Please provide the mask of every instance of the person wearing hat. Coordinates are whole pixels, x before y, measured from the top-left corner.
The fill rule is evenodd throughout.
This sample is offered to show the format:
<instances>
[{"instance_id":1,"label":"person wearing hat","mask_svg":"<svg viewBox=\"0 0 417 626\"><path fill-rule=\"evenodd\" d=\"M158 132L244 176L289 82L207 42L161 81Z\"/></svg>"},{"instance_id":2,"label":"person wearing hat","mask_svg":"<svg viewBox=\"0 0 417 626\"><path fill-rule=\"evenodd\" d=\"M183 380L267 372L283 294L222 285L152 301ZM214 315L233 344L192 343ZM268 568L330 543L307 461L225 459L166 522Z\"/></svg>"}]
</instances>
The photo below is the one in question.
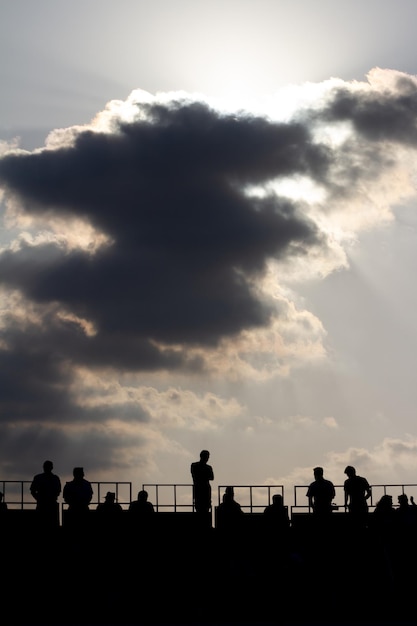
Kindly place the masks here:
<instances>
[{"instance_id":1,"label":"person wearing hat","mask_svg":"<svg viewBox=\"0 0 417 626\"><path fill-rule=\"evenodd\" d=\"M109 533L117 533L120 531L123 515L123 510L120 504L116 500L116 493L108 491L104 499L104 502L99 503L96 508L96 514L95 521L98 523L94 526L99 533L104 533L108 539Z\"/></svg>"},{"instance_id":2,"label":"person wearing hat","mask_svg":"<svg viewBox=\"0 0 417 626\"><path fill-rule=\"evenodd\" d=\"M116 496L115 492L108 491L105 497L104 502L97 504L96 510L101 513L108 514L118 514L123 510L120 504L116 500Z\"/></svg>"}]
</instances>

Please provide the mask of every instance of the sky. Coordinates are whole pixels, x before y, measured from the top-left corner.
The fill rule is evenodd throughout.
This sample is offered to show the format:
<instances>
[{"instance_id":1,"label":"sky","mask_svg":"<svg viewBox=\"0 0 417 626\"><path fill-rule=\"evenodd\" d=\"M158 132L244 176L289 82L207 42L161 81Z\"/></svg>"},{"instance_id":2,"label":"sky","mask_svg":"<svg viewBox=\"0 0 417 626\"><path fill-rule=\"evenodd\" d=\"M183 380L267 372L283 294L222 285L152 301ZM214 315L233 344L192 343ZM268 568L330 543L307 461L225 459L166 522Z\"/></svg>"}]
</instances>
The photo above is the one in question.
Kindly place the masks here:
<instances>
[{"instance_id":1,"label":"sky","mask_svg":"<svg viewBox=\"0 0 417 626\"><path fill-rule=\"evenodd\" d=\"M283 485L289 497L294 486L311 483L315 465L323 465L326 477L341 486L348 463L373 484L417 483L416 383L417 223L417 70L415 32L417 6L413 0L377 1L182 0L52 1L0 1L0 480L29 480L49 458L63 481L70 479L73 466L83 466L90 481L131 481L134 493L144 484L190 484L190 464L207 448L214 473L213 489L220 485Z\"/></svg>"}]
</instances>

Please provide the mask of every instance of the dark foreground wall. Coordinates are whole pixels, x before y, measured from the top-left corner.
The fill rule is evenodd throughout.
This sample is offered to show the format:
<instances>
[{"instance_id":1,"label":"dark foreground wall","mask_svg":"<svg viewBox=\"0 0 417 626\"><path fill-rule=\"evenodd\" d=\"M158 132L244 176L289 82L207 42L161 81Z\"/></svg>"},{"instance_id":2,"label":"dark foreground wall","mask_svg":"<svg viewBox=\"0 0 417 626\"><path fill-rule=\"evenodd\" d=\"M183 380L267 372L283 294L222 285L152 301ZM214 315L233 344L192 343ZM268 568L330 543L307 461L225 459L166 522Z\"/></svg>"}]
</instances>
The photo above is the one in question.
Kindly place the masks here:
<instances>
[{"instance_id":1,"label":"dark foreground wall","mask_svg":"<svg viewBox=\"0 0 417 626\"><path fill-rule=\"evenodd\" d=\"M297 518L288 532L274 532L264 527L260 517L247 518L241 527L222 531L200 524L194 514L161 514L157 514L151 527L131 527L125 520L121 526L99 524L95 516L91 515L90 524L78 529L64 525L51 534L36 526L34 516L20 517L20 522L2 529L2 610L7 619L3 624L214 624L245 623L290 624L375 624L415 622L416 555L416 529L399 533L397 528L369 527L360 531L353 529L340 517L333 526L321 527L310 517Z\"/></svg>"}]
</instances>

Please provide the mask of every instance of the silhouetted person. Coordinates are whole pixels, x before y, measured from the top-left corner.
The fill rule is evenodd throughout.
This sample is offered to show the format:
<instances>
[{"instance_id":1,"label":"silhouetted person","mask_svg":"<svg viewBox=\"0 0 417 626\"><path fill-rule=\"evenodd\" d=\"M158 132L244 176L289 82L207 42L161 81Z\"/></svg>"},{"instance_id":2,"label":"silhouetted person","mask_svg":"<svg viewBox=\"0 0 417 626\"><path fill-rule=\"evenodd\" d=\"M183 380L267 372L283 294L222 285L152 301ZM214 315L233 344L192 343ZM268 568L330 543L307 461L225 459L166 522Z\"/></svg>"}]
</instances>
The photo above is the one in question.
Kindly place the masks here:
<instances>
[{"instance_id":1,"label":"silhouetted person","mask_svg":"<svg viewBox=\"0 0 417 626\"><path fill-rule=\"evenodd\" d=\"M195 511L210 520L208 515L210 512L212 503L211 498L211 486L210 481L214 480L214 475L212 467L208 462L210 455L209 450L202 450L200 453L200 460L191 464L191 473L193 481L193 494Z\"/></svg>"},{"instance_id":2,"label":"silhouetted person","mask_svg":"<svg viewBox=\"0 0 417 626\"><path fill-rule=\"evenodd\" d=\"M417 506L409 503L408 497L405 493L398 495L398 507L395 511L395 521L396 531L399 541L403 546L415 551L417 538Z\"/></svg>"},{"instance_id":3,"label":"silhouetted person","mask_svg":"<svg viewBox=\"0 0 417 626\"><path fill-rule=\"evenodd\" d=\"M264 515L266 526L268 532L278 533L285 532L290 528L290 521L287 507L284 506L283 501L283 496L280 494L274 494L272 498L272 504L268 505L264 510Z\"/></svg>"},{"instance_id":4,"label":"silhouetted person","mask_svg":"<svg viewBox=\"0 0 417 626\"><path fill-rule=\"evenodd\" d=\"M0 516L1 516L5 515L8 511L8 506L6 502L4 502L4 496L3 492L0 491Z\"/></svg>"},{"instance_id":5,"label":"silhouetted person","mask_svg":"<svg viewBox=\"0 0 417 626\"><path fill-rule=\"evenodd\" d=\"M7 513L9 512L7 506L6 502L4 502L3 497L4 499L4 495L2 491L0 491L0 528L3 530L7 530L8 517Z\"/></svg>"},{"instance_id":6,"label":"silhouetted person","mask_svg":"<svg viewBox=\"0 0 417 626\"><path fill-rule=\"evenodd\" d=\"M384 494L378 501L372 514L374 522L374 528L376 524L378 528L390 530L394 527L396 510L394 508L393 504L392 495Z\"/></svg>"},{"instance_id":7,"label":"silhouetted person","mask_svg":"<svg viewBox=\"0 0 417 626\"><path fill-rule=\"evenodd\" d=\"M264 520L264 536L260 538L265 548L265 552L268 556L267 567L272 559L278 560L282 564L284 557L287 558L290 552L290 521L287 507L283 504L283 496L280 494L274 494L272 497L272 503L265 507L263 514Z\"/></svg>"},{"instance_id":8,"label":"silhouetted person","mask_svg":"<svg viewBox=\"0 0 417 626\"><path fill-rule=\"evenodd\" d=\"M242 577L247 567L248 551L245 547L243 533L243 524L245 515L239 503L235 500L233 487L229 485L226 489L222 497L222 502L217 506L216 525L216 531L218 539L218 548L221 554L222 570L218 575L226 577L228 588L233 590L233 585L242 583Z\"/></svg>"},{"instance_id":9,"label":"silhouetted person","mask_svg":"<svg viewBox=\"0 0 417 626\"><path fill-rule=\"evenodd\" d=\"M380 579L380 584L390 589L395 579L395 549L395 516L396 512L393 506L392 495L384 494L375 505L375 508L369 518L369 526L374 547L375 553L376 570Z\"/></svg>"},{"instance_id":10,"label":"silhouetted person","mask_svg":"<svg viewBox=\"0 0 417 626\"><path fill-rule=\"evenodd\" d=\"M140 521L148 519L154 515L155 511L153 504L148 500L148 492L145 490L140 490L137 495L137 500L131 502L128 509L130 514L134 520Z\"/></svg>"},{"instance_id":11,"label":"silhouetted person","mask_svg":"<svg viewBox=\"0 0 417 626\"><path fill-rule=\"evenodd\" d=\"M217 511L217 523L218 529L222 531L222 533L239 533L242 528L242 520L244 513L239 503L234 499L234 488L230 486L225 488L225 493L223 494L222 501L219 505Z\"/></svg>"},{"instance_id":12,"label":"silhouetted person","mask_svg":"<svg viewBox=\"0 0 417 626\"><path fill-rule=\"evenodd\" d=\"M93 494L93 490L90 482L84 478L84 469L81 467L75 467L73 470L73 480L66 483L63 490L63 496L64 500L68 505L67 515L69 524L74 528L81 529L86 525L88 519L89 509L89 505L92 499Z\"/></svg>"},{"instance_id":13,"label":"silhouetted person","mask_svg":"<svg viewBox=\"0 0 417 626\"><path fill-rule=\"evenodd\" d=\"M120 531L123 512L122 506L116 501L116 493L108 491L103 502L99 503L96 508L96 519L98 523L97 525L100 531L108 533Z\"/></svg>"},{"instance_id":14,"label":"silhouetted person","mask_svg":"<svg viewBox=\"0 0 417 626\"><path fill-rule=\"evenodd\" d=\"M0 490L0 530L3 531L5 539L5 544L7 544L7 538L11 538L9 534L10 528L10 521L8 513L8 506L6 502L4 502L4 494ZM3 555L4 556L8 554L9 550L11 550L14 542L10 541L9 545L5 545L5 551Z\"/></svg>"},{"instance_id":15,"label":"silhouetted person","mask_svg":"<svg viewBox=\"0 0 417 626\"><path fill-rule=\"evenodd\" d=\"M368 511L369 509L367 501L371 496L371 488L366 478L356 475L356 469L352 466L347 466L343 472L348 476L344 483L344 502L345 510L348 510L354 526L359 528L366 526L368 518Z\"/></svg>"},{"instance_id":16,"label":"silhouetted person","mask_svg":"<svg viewBox=\"0 0 417 626\"><path fill-rule=\"evenodd\" d=\"M107 516L119 516L123 511L122 507L116 500L116 496L115 492L108 491L105 497L104 502L97 504L96 511L100 514Z\"/></svg>"},{"instance_id":17,"label":"silhouetted person","mask_svg":"<svg viewBox=\"0 0 417 626\"><path fill-rule=\"evenodd\" d=\"M132 535L132 540L139 539L141 540L141 547L144 547L150 551L150 545L144 545L143 539L145 535L147 538L156 531L155 527L156 517L155 518L156 513L153 505L148 498L149 496L147 491L142 489L137 493L137 499L131 502L128 509L128 518L130 531Z\"/></svg>"},{"instance_id":18,"label":"silhouetted person","mask_svg":"<svg viewBox=\"0 0 417 626\"><path fill-rule=\"evenodd\" d=\"M416 525L417 521L417 506L414 504L410 504L408 498L407 494L403 493L403 494L398 495L398 507L396 510L396 522L399 527L400 528L406 531L410 530L417 531Z\"/></svg>"},{"instance_id":19,"label":"silhouetted person","mask_svg":"<svg viewBox=\"0 0 417 626\"><path fill-rule=\"evenodd\" d=\"M324 471L322 467L315 467L313 471L315 479L308 487L307 494L309 505L317 521L328 521L332 512L332 501L335 496L335 489L332 482L324 478Z\"/></svg>"},{"instance_id":20,"label":"silhouetted person","mask_svg":"<svg viewBox=\"0 0 417 626\"><path fill-rule=\"evenodd\" d=\"M59 511L58 498L61 491L61 482L59 477L53 473L53 462L47 459L43 464L43 472L35 475L30 486L30 491L33 497L36 501L36 508L39 526L47 531L53 530L59 528Z\"/></svg>"}]
</instances>

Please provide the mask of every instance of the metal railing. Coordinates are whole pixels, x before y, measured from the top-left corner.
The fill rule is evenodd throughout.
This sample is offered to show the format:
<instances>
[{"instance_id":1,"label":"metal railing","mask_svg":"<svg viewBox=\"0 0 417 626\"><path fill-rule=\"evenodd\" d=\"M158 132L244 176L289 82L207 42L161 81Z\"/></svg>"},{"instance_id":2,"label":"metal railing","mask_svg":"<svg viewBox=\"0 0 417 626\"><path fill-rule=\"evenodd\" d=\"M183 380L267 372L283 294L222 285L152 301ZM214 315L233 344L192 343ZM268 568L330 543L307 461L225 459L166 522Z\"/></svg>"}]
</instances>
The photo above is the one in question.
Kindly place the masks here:
<instances>
[{"instance_id":1,"label":"metal railing","mask_svg":"<svg viewBox=\"0 0 417 626\"><path fill-rule=\"evenodd\" d=\"M382 495L391 495L393 499L393 506L397 506L396 498L400 495L405 494L409 497L413 497L417 502L417 484L399 484L376 484L370 485L371 489L371 495L368 501L369 509L373 510ZM306 496L309 485L294 485L294 502L291 508L291 513L306 512L312 512ZM342 513L345 511L344 506L344 485L334 485L336 493L334 501L339 508L337 512Z\"/></svg>"},{"instance_id":2,"label":"metal railing","mask_svg":"<svg viewBox=\"0 0 417 626\"><path fill-rule=\"evenodd\" d=\"M36 502L30 494L30 486L32 482L31 480L22 481L14 480L0 480L0 488L3 493L3 500L9 508L26 509L30 509L36 507Z\"/></svg>"},{"instance_id":3,"label":"metal railing","mask_svg":"<svg viewBox=\"0 0 417 626\"><path fill-rule=\"evenodd\" d=\"M157 512L168 511L178 512L183 511L194 512L193 491L193 485L189 483L144 483L141 487L149 492L149 498ZM270 485L229 485L217 485L217 500L220 505L223 493L227 486L233 486L236 499L244 510L251 513L262 510L271 503L273 494L278 493L284 498L284 486L276 484ZM4 493L3 500L9 508L25 510L33 510L36 506L36 501L31 497L30 490L31 480L0 480L0 490ZM90 481L93 488L93 499L91 503L93 507L102 501L107 491L115 492L117 501L121 504L123 508L127 508L132 500L132 483L125 481ZM368 502L370 510L374 509L379 499L384 495L391 495L396 507L398 496L404 494L417 500L417 483L398 483L396 484L377 484L371 485L371 496ZM290 518L293 513L310 512L306 494L309 485L294 485L293 502L290 508ZM336 495L334 500L339 508L339 513L344 512L344 485L335 485ZM62 500L62 494L59 500L61 513L67 506Z\"/></svg>"},{"instance_id":4,"label":"metal railing","mask_svg":"<svg viewBox=\"0 0 417 626\"><path fill-rule=\"evenodd\" d=\"M220 492L230 486L233 487L235 498L240 504L242 509L251 513L261 510L272 503L272 496L278 494L282 496L284 505L284 485L272 484L274 485L219 485L217 489L218 491L218 504L221 503L223 494Z\"/></svg>"},{"instance_id":5,"label":"metal railing","mask_svg":"<svg viewBox=\"0 0 417 626\"><path fill-rule=\"evenodd\" d=\"M33 480L24 480L20 481L14 480L0 480L0 489L3 493L3 500L10 509L33 510L36 506L36 502L30 492L30 486ZM116 495L116 500L123 506L128 506L132 499L132 483L125 481L90 481L93 488L93 498L91 503L92 507L102 501L107 491L114 491ZM62 509L67 506L62 500L62 493L58 500L61 504Z\"/></svg>"},{"instance_id":6,"label":"metal railing","mask_svg":"<svg viewBox=\"0 0 417 626\"><path fill-rule=\"evenodd\" d=\"M151 501L155 508L156 512L167 511L171 511L175 512L182 510L193 512L195 511L193 497L193 484L174 484L160 483L158 484L144 483L141 488L147 491L149 496L149 501ZM163 500L171 495L171 499L165 501Z\"/></svg>"}]
</instances>

